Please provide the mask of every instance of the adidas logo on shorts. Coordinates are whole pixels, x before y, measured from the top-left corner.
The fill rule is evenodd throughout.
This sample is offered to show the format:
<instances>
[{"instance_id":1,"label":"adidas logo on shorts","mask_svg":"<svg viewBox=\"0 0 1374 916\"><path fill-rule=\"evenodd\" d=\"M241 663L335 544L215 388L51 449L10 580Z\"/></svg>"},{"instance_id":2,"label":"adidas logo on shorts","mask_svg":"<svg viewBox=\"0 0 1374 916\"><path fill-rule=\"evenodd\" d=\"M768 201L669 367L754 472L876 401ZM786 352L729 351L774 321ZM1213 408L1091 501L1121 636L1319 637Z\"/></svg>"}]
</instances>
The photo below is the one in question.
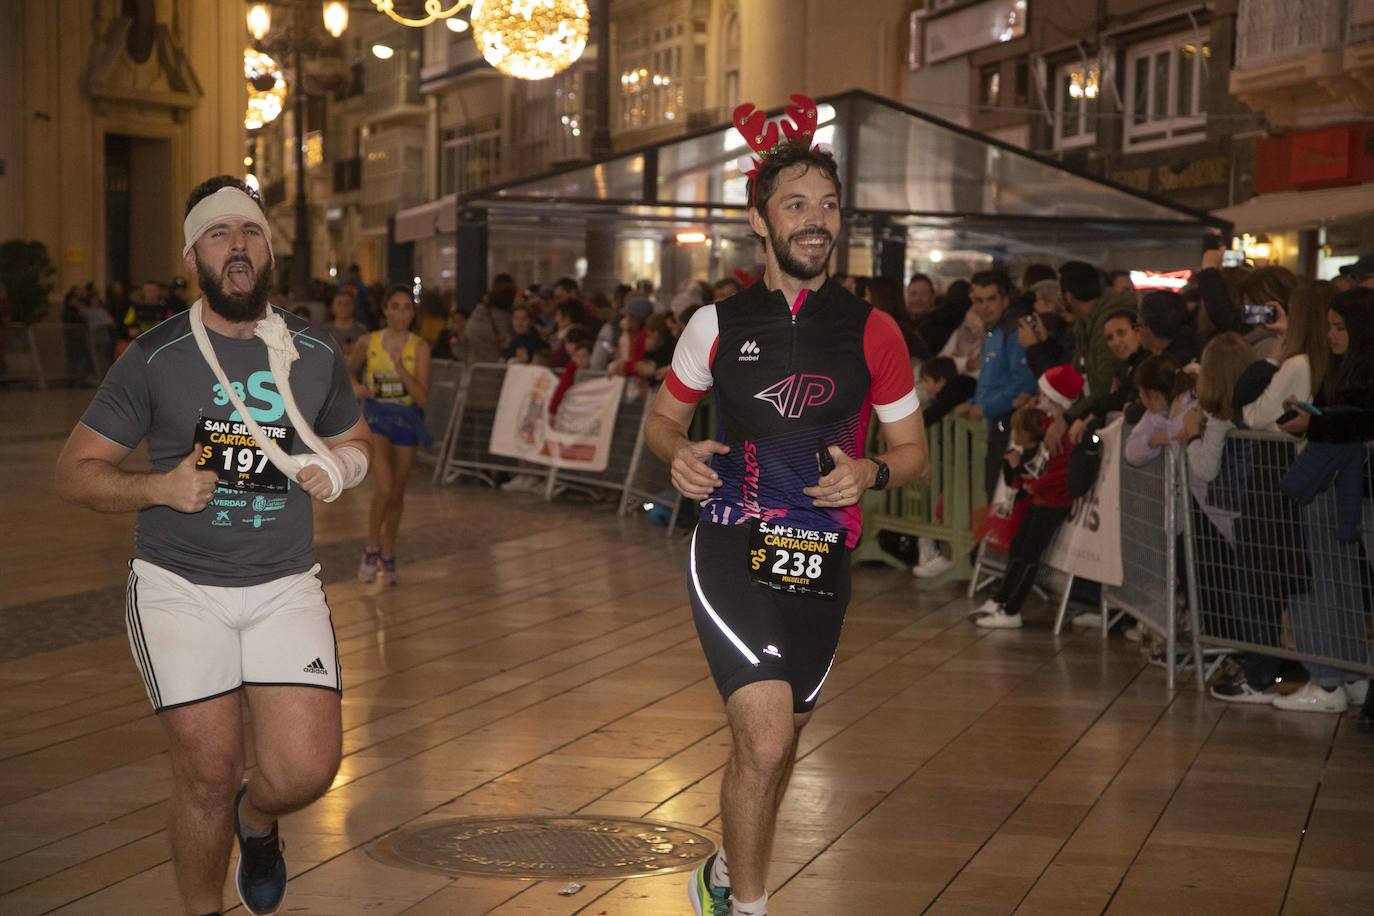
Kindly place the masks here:
<instances>
[{"instance_id":1,"label":"adidas logo on shorts","mask_svg":"<svg viewBox=\"0 0 1374 916\"><path fill-rule=\"evenodd\" d=\"M322 663L321 658L317 658L303 669L303 673L323 675L327 675L328 671Z\"/></svg>"}]
</instances>

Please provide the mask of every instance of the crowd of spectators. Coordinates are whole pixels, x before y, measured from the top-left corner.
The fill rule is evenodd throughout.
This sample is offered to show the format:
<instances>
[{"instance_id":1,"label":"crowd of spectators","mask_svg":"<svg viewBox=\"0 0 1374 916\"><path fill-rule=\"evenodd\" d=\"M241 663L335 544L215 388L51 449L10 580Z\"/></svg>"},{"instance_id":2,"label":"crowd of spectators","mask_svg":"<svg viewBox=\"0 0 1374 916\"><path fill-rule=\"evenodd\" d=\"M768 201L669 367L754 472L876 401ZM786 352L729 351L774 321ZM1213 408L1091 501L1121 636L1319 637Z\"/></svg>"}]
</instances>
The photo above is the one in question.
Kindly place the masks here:
<instances>
[{"instance_id":1,"label":"crowd of spectators","mask_svg":"<svg viewBox=\"0 0 1374 916\"><path fill-rule=\"evenodd\" d=\"M973 613L981 627L1016 627L1039 561L1075 496L1066 467L1075 450L1094 447L1096 429L1121 412L1129 432L1122 455L1129 464L1146 465L1170 448L1189 469L1187 504L1200 545L1195 572L1208 635L1364 665L1370 662L1366 625L1371 611L1370 558L1374 556L1374 492L1366 453L1374 428L1374 259L1363 258L1332 280L1300 280L1283 267L1223 267L1220 247L1208 250L1186 287L1136 292L1128 274L1078 262L1027 267L1017 284L1005 272L987 271L950 283L942 296L930 278L917 274L907 284L900 326L918 339L912 347L928 426L952 414L986 424L988 462L982 473L992 516L1010 528L1009 566L997 592ZM1338 712L1366 702L1369 679L1355 667L1296 663L1258 652L1230 655L1211 680L1210 691L1217 699L1297 711ZM915 556L917 577L938 576L953 563L944 546L923 539ZM853 288L880 308L891 300L885 284L863 278L843 278ZM1234 437L1236 429L1280 434L1270 443ZM1374 726L1374 711L1366 705L1361 724Z\"/></svg>"},{"instance_id":2,"label":"crowd of spectators","mask_svg":"<svg viewBox=\"0 0 1374 916\"><path fill-rule=\"evenodd\" d=\"M1374 492L1363 457L1374 428L1374 257L1363 258L1332 280L1300 280L1282 266L1223 267L1220 247L1207 250L1187 287L1135 291L1127 271L1105 271L1084 262L1029 265L1015 280L1002 270L986 270L942 284L918 272L903 285L889 278L836 274L834 280L894 318L908 345L928 427L954 415L985 426L988 462L979 471L993 517L1008 526L1010 566L999 590L974 613L981 627L1021 627L1023 603L1040 570L1040 559L1078 494L1069 485L1068 462L1113 415L1124 413L1130 432L1123 452L1127 463L1146 463L1172 448L1190 470L1188 504L1201 545L1196 574L1214 635L1260 645L1294 645L1305 654L1332 654L1330 634L1350 631L1360 664L1368 663L1364 626L1370 606L1369 557L1374 555ZM587 294L573 278L521 287L510 274L498 274L475 308L439 308L432 325L420 328L439 360L548 366L566 390L582 368L624 376L629 398L646 397L666 376L678 338L697 307L727 299L742 288L734 277L655 291L646 283ZM1299 668L1272 655L1249 653L1228 658L1209 686L1219 700L1334 713L1365 701L1369 681L1358 671L1318 665ZM124 342L187 306L185 281L167 283L70 289L63 300L61 320L70 328L87 327L97 353L111 361ZM316 291L329 310L319 323L347 353L362 335L378 326L380 299L354 266L339 285ZM1342 486L1314 485L1294 496L1286 462L1252 460L1235 430L1269 431L1307 440L1302 466L1319 461ZM939 576L953 563L948 546L922 539L912 557L915 576ZM72 337L66 375L79 385L96 380L89 348ZM1337 538L1327 518L1351 516Z\"/></svg>"}]
</instances>

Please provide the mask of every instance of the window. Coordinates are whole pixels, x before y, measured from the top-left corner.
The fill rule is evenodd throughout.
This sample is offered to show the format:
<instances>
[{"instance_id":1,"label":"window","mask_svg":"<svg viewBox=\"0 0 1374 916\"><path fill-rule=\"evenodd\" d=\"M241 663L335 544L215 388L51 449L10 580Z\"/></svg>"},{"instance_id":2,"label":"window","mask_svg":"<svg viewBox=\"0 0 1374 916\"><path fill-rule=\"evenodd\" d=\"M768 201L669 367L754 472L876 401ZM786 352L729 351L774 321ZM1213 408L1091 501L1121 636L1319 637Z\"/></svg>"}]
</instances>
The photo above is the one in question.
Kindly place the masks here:
<instances>
[{"instance_id":1,"label":"window","mask_svg":"<svg viewBox=\"0 0 1374 916\"><path fill-rule=\"evenodd\" d=\"M722 70L720 107L727 111L739 102L740 93L741 39L739 16L732 12L726 15L720 50L720 55Z\"/></svg>"},{"instance_id":2,"label":"window","mask_svg":"<svg viewBox=\"0 0 1374 916\"><path fill-rule=\"evenodd\" d=\"M982 69L980 76L980 104L985 107L997 107L1000 103L1000 74L999 65L992 65Z\"/></svg>"},{"instance_id":3,"label":"window","mask_svg":"<svg viewBox=\"0 0 1374 916\"><path fill-rule=\"evenodd\" d=\"M493 184L497 177L497 166L501 143L499 119L489 118L481 122L459 128L444 130L441 135L440 176L440 195L455 193L461 194Z\"/></svg>"},{"instance_id":4,"label":"window","mask_svg":"<svg viewBox=\"0 0 1374 916\"><path fill-rule=\"evenodd\" d=\"M1061 65L1056 71L1054 105L1054 145L1056 149L1068 149L1096 143L1095 134L1100 81L1099 66L1095 59Z\"/></svg>"},{"instance_id":5,"label":"window","mask_svg":"<svg viewBox=\"0 0 1374 916\"><path fill-rule=\"evenodd\" d=\"M685 88L683 62L683 43L672 27L656 28L624 41L621 58L627 66L620 76L621 90L621 129L635 129L674 121L685 115Z\"/></svg>"},{"instance_id":6,"label":"window","mask_svg":"<svg viewBox=\"0 0 1374 916\"><path fill-rule=\"evenodd\" d=\"M1203 85L1211 52L1208 42L1197 43L1195 33L1187 34L1130 49L1126 62L1126 113L1122 145L1128 150L1164 147L1202 139L1206 123Z\"/></svg>"}]
</instances>

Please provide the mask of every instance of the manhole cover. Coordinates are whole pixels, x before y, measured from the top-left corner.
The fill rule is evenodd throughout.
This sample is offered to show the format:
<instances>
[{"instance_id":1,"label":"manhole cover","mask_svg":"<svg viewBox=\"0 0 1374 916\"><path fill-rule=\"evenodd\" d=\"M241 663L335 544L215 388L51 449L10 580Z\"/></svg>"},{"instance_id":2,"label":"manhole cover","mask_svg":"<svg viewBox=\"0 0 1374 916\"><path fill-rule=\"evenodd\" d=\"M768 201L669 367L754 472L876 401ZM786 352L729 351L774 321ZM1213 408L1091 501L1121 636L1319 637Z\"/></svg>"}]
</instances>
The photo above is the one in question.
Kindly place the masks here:
<instances>
[{"instance_id":1,"label":"manhole cover","mask_svg":"<svg viewBox=\"0 0 1374 916\"><path fill-rule=\"evenodd\" d=\"M402 829L381 839L373 848L374 856L386 863L450 874L470 874L543 879L616 879L686 871L717 849L717 838L702 829L656 820L568 816L564 817L466 818L426 823Z\"/></svg>"}]
</instances>

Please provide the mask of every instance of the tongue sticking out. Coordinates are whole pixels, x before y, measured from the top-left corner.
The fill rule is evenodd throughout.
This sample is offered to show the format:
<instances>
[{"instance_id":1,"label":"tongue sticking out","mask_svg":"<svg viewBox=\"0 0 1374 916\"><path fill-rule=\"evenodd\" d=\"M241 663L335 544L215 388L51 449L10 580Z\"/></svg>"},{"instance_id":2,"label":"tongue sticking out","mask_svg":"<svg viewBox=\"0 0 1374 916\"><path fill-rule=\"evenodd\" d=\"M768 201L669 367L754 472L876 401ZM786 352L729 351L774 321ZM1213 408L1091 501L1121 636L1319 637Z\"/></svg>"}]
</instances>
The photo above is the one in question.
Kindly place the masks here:
<instances>
[{"instance_id":1,"label":"tongue sticking out","mask_svg":"<svg viewBox=\"0 0 1374 916\"><path fill-rule=\"evenodd\" d=\"M251 272L244 264L233 264L227 270L225 276L225 285L232 294L244 295L252 291L253 283Z\"/></svg>"}]
</instances>

